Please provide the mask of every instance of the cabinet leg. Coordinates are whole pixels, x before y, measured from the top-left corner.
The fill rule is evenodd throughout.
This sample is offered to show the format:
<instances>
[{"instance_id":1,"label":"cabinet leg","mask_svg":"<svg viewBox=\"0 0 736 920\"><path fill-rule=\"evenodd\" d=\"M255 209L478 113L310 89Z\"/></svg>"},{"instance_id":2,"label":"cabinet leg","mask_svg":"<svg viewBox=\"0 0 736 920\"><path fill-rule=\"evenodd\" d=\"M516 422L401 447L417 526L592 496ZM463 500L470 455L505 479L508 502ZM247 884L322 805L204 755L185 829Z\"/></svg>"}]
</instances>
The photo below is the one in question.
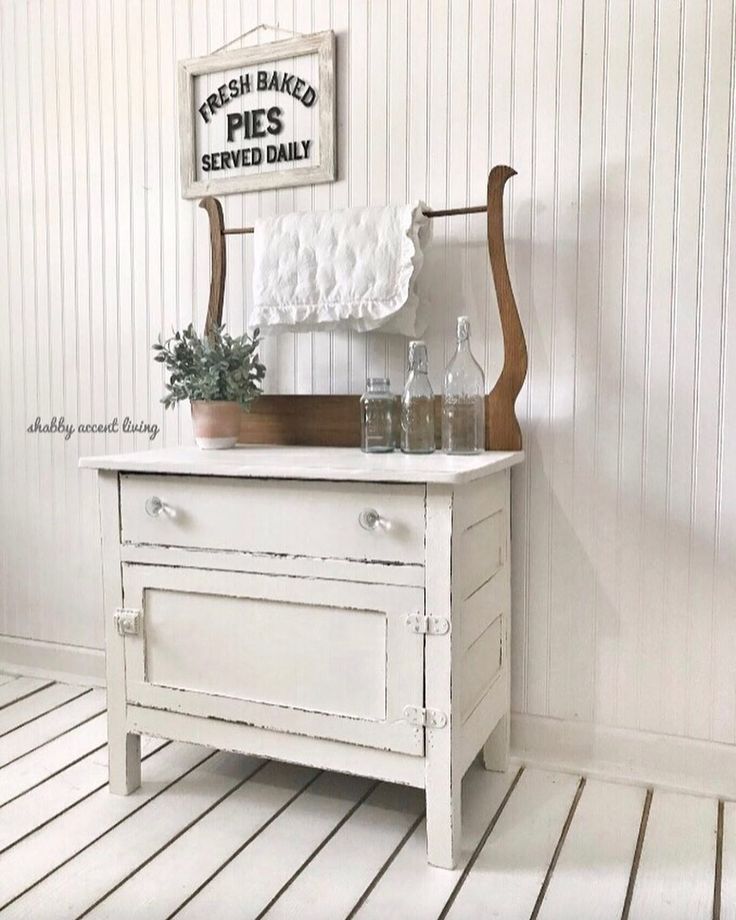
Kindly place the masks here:
<instances>
[{"instance_id":1,"label":"cabinet leg","mask_svg":"<svg viewBox=\"0 0 736 920\"><path fill-rule=\"evenodd\" d=\"M486 770L504 772L508 769L509 763L510 733L510 715L508 711L500 720L484 745L482 750L483 762Z\"/></svg>"},{"instance_id":2,"label":"cabinet leg","mask_svg":"<svg viewBox=\"0 0 736 920\"><path fill-rule=\"evenodd\" d=\"M461 787L459 782L455 785L448 783L442 788L427 786L426 794L427 859L431 865L452 870L456 867L459 858L462 832L461 813Z\"/></svg>"},{"instance_id":3,"label":"cabinet leg","mask_svg":"<svg viewBox=\"0 0 736 920\"><path fill-rule=\"evenodd\" d=\"M112 725L108 722L108 746L109 786L110 792L120 795L126 795L137 789L141 783L141 754L140 735L127 733L119 730L114 730Z\"/></svg>"}]
</instances>

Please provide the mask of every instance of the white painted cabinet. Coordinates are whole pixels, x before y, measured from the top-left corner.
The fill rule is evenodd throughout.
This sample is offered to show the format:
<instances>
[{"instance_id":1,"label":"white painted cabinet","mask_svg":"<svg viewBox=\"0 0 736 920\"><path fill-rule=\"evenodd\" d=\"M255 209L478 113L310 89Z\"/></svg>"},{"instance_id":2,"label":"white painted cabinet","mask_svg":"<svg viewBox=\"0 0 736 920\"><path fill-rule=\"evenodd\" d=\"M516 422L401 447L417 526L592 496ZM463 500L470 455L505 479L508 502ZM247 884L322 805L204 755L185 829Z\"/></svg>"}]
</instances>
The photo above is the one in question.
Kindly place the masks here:
<instances>
[{"instance_id":1,"label":"white painted cabinet","mask_svg":"<svg viewBox=\"0 0 736 920\"><path fill-rule=\"evenodd\" d=\"M111 791L126 794L140 784L140 734L150 734L381 778L427 789L428 859L438 866L454 867L460 836L461 777L482 747L488 767L504 769L508 753L509 507L509 469L523 455L490 453L477 457L367 457L354 450L239 449L214 455L183 449L87 459L81 465L98 468L103 541Z\"/></svg>"}]
</instances>

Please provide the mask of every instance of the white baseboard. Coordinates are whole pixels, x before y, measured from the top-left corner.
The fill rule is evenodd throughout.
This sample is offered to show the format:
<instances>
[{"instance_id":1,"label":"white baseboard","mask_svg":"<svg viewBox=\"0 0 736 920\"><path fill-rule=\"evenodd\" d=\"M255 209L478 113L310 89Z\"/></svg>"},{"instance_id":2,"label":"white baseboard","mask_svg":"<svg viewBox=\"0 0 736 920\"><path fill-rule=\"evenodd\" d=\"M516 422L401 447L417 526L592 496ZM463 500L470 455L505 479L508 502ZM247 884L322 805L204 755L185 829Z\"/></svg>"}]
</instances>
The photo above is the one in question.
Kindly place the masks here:
<instances>
[{"instance_id":1,"label":"white baseboard","mask_svg":"<svg viewBox=\"0 0 736 920\"><path fill-rule=\"evenodd\" d=\"M87 685L105 686L105 663L103 650L28 639L0 636L0 671Z\"/></svg>"},{"instance_id":2,"label":"white baseboard","mask_svg":"<svg viewBox=\"0 0 736 920\"><path fill-rule=\"evenodd\" d=\"M513 713L511 729L511 746L514 759L522 763L609 780L632 783L736 800L736 745L595 725L590 723Z\"/></svg>"}]
</instances>

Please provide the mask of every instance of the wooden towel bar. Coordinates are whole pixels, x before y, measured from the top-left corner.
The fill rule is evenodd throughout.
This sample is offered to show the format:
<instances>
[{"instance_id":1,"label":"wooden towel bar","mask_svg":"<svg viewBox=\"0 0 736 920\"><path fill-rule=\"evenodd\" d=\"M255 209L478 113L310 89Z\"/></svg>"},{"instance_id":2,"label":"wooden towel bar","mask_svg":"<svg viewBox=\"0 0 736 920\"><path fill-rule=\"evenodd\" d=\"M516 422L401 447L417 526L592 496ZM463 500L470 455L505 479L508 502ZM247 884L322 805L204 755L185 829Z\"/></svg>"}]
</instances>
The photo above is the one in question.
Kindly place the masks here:
<instances>
[{"instance_id":1,"label":"wooden towel bar","mask_svg":"<svg viewBox=\"0 0 736 920\"><path fill-rule=\"evenodd\" d=\"M423 211L428 218L435 218L487 212L488 248L504 343L504 363L493 390L486 397L486 450L520 450L522 446L521 430L515 412L515 401L526 377L527 367L526 343L508 272L503 229L503 190L507 180L517 173L510 166L498 165L491 170L488 177L486 205ZM359 397L330 395L261 396L243 417L240 441L246 443L340 446L356 446L360 445ZM226 236L253 233L253 227L225 228L222 206L216 197L204 197L199 205L207 211L210 225L211 263L211 284L205 332L222 321L223 303L226 272Z\"/></svg>"}]
</instances>

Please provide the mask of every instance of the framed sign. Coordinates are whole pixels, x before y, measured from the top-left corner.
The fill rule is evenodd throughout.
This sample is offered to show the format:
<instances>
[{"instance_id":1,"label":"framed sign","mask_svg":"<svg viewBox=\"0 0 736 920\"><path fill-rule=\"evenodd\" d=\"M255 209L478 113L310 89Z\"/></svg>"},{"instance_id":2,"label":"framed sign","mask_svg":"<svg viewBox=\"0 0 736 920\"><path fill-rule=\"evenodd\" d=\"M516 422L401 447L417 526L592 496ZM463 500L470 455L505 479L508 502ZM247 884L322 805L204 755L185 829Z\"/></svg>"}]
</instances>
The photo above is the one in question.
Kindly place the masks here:
<instances>
[{"instance_id":1,"label":"framed sign","mask_svg":"<svg viewBox=\"0 0 736 920\"><path fill-rule=\"evenodd\" d=\"M334 68L335 42L332 30L281 41L179 62L179 122L182 196L186 198L313 184L336 179Z\"/></svg>"}]
</instances>

